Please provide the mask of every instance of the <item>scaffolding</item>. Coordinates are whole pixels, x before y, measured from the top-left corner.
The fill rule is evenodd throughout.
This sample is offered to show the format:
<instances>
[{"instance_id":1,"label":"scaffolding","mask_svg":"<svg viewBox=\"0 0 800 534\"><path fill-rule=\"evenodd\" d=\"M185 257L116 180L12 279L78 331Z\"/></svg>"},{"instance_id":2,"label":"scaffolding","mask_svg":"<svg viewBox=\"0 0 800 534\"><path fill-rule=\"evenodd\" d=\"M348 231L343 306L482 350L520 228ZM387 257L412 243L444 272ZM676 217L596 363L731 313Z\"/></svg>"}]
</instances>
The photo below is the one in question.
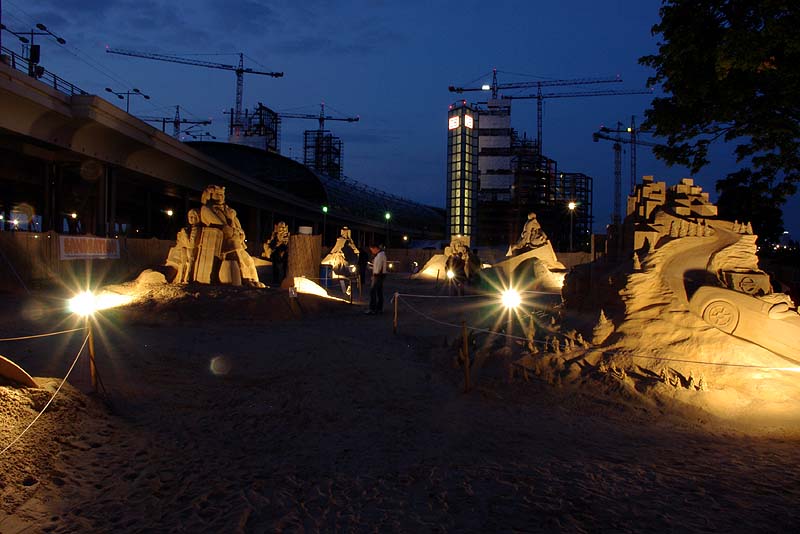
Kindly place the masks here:
<instances>
[{"instance_id":1,"label":"scaffolding","mask_svg":"<svg viewBox=\"0 0 800 534\"><path fill-rule=\"evenodd\" d=\"M274 153L279 153L280 127L280 118L278 114L269 108L260 103L253 112L245 110L241 117L240 123L236 123L233 109L230 113L229 136L229 142L257 148Z\"/></svg>"},{"instance_id":2,"label":"scaffolding","mask_svg":"<svg viewBox=\"0 0 800 534\"><path fill-rule=\"evenodd\" d=\"M331 131L318 129L320 130L306 130L304 133L304 164L319 173L338 179L342 177L343 146L340 138L332 135Z\"/></svg>"}]
</instances>

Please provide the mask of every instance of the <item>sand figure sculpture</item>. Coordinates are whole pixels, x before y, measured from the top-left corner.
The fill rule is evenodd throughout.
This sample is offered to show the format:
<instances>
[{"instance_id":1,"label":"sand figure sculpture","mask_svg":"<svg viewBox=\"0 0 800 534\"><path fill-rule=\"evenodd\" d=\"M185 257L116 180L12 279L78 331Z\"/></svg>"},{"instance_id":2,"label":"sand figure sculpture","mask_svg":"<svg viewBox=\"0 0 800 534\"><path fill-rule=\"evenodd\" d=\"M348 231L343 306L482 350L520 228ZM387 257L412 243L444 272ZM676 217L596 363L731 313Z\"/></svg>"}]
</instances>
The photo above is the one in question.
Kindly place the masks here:
<instances>
[{"instance_id":1,"label":"sand figure sculpture","mask_svg":"<svg viewBox=\"0 0 800 534\"><path fill-rule=\"evenodd\" d=\"M267 258L272 264L273 283L277 284L281 283L286 274L288 263L288 248L290 235L288 226L285 222L281 221L274 225L273 231L269 239L263 245L263 250L262 257Z\"/></svg>"},{"instance_id":2,"label":"sand figure sculpture","mask_svg":"<svg viewBox=\"0 0 800 534\"><path fill-rule=\"evenodd\" d=\"M245 235L235 211L225 203L225 187L210 185L201 193L201 210L191 209L187 215L188 226L179 231L176 237L176 246L171 248L167 260L167 264L175 267L178 271L174 281L178 283L200 282L205 284L218 283L233 285L246 285L254 287L265 287L259 281L254 262L246 250Z\"/></svg>"},{"instance_id":3,"label":"sand figure sculpture","mask_svg":"<svg viewBox=\"0 0 800 534\"><path fill-rule=\"evenodd\" d=\"M360 253L352 239L351 230L345 226L341 230L336 242L330 251L321 262L324 265L331 265L334 277L350 277L356 272Z\"/></svg>"},{"instance_id":4,"label":"sand figure sculpture","mask_svg":"<svg viewBox=\"0 0 800 534\"><path fill-rule=\"evenodd\" d=\"M534 212L530 212L528 216L519 240L514 244L510 246L506 256L517 255L542 246L548 242L548 239L541 227Z\"/></svg>"},{"instance_id":5,"label":"sand figure sculpture","mask_svg":"<svg viewBox=\"0 0 800 534\"><path fill-rule=\"evenodd\" d=\"M176 240L176 245L173 260L178 266L178 272L175 279L177 283L185 284L194 281L194 273L199 245L201 231L200 224L200 217L197 210L193 209L187 213L188 225L177 233Z\"/></svg>"}]
</instances>

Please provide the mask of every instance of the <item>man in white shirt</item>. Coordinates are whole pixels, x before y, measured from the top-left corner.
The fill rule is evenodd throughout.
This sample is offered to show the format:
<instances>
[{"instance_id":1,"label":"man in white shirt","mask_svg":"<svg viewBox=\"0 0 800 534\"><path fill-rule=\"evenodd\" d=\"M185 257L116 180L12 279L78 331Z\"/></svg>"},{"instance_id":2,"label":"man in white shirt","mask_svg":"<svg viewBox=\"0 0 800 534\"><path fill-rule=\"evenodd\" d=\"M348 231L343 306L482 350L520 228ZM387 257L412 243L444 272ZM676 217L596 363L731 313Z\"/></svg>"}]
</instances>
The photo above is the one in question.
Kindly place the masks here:
<instances>
[{"instance_id":1,"label":"man in white shirt","mask_svg":"<svg viewBox=\"0 0 800 534\"><path fill-rule=\"evenodd\" d=\"M387 259L382 246L376 245L370 245L370 251L373 255L373 261L370 294L370 299L369 310L365 313L370 315L381 314L383 306L383 283L387 270Z\"/></svg>"}]
</instances>

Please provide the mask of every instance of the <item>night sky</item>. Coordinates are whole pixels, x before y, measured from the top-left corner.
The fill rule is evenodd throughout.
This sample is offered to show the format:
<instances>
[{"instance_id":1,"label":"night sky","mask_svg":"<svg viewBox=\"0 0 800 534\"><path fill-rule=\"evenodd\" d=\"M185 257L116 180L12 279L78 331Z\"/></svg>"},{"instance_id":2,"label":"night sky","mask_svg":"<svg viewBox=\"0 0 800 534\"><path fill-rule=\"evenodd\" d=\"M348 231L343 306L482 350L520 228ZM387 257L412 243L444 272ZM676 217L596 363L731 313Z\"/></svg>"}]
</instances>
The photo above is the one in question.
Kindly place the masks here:
<instances>
[{"instance_id":1,"label":"night sky","mask_svg":"<svg viewBox=\"0 0 800 534\"><path fill-rule=\"evenodd\" d=\"M238 62L238 52L246 53L245 66L258 70L285 72L284 78L245 75L244 106L252 108L258 101L279 112L318 114L320 101L333 116L361 116L358 123L330 122L325 125L344 141L344 174L361 182L426 204L445 206L446 108L461 96L447 92L448 85L474 86L490 82L492 68L498 68L500 83L546 79L622 76L624 83L589 88L644 89L650 71L636 62L640 56L656 51L657 40L649 32L658 19L659 0L502 1L463 2L288 0L195 0L188 2L149 0L42 0L35 2L2 0L3 23L16 31L28 31L39 22L68 41L63 48L50 38L36 37L42 48L42 65L90 93L106 96L105 86L122 92L137 87L152 99L132 98L132 114L172 116L180 104L185 118L214 119L208 131L224 141L228 117L222 113L234 105L235 73L107 54L105 46L177 55L230 64ZM640 123L650 95L545 100L543 146L545 155L557 160L561 172L582 172L594 177L595 231L601 231L609 221L613 203L613 155L610 141L592 142L592 133L602 125L629 124L632 116ZM723 146L712 152L712 164L694 178L715 198L714 181L737 167L729 149ZM670 184L690 175L685 168L668 168L652 156L648 147L638 147L638 175L652 174ZM316 121L287 119L282 124L281 152L288 157L302 158L302 130L316 128ZM512 126L535 138L535 100L520 100L513 104ZM800 203L796 195L785 208L784 222L795 238L800 235ZM623 187L630 183L628 145L624 146ZM2 45L19 51L21 45L5 31ZM469 101L485 100L485 94L464 93ZM112 99L124 109L125 101Z\"/></svg>"}]
</instances>

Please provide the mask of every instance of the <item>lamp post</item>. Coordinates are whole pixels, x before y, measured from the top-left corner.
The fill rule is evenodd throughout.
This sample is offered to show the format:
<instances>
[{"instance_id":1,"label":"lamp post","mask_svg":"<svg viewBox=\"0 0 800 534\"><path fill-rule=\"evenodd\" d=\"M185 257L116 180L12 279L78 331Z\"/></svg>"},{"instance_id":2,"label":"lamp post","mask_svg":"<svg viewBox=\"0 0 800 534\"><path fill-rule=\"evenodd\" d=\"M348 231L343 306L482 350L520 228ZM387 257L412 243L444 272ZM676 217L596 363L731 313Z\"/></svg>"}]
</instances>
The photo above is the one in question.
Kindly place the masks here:
<instances>
[{"instance_id":1,"label":"lamp post","mask_svg":"<svg viewBox=\"0 0 800 534\"><path fill-rule=\"evenodd\" d=\"M388 212L385 212L384 216L386 223L386 242L385 244L387 249L389 246L389 226L391 217L391 213L387 211Z\"/></svg>"},{"instance_id":2,"label":"lamp post","mask_svg":"<svg viewBox=\"0 0 800 534\"><path fill-rule=\"evenodd\" d=\"M576 203L572 200L568 205L569 210L570 214L570 224L569 251L572 252L573 250L573 217L574 211L576 207Z\"/></svg>"},{"instance_id":3,"label":"lamp post","mask_svg":"<svg viewBox=\"0 0 800 534\"><path fill-rule=\"evenodd\" d=\"M150 100L150 96L143 93L137 88L133 88L132 90L120 92L116 91L109 87L106 87L104 90L115 95L120 99L126 99L126 113L129 113L130 103L130 96L141 96L146 100Z\"/></svg>"},{"instance_id":4,"label":"lamp post","mask_svg":"<svg viewBox=\"0 0 800 534\"><path fill-rule=\"evenodd\" d=\"M323 205L322 207L323 217L322 238L322 244L324 245L326 230L326 221L328 210L329 209L327 205Z\"/></svg>"},{"instance_id":5,"label":"lamp post","mask_svg":"<svg viewBox=\"0 0 800 534\"><path fill-rule=\"evenodd\" d=\"M14 35L24 44L29 44L28 53L28 74L33 77L38 77L36 66L38 66L41 56L40 51L40 47L34 43L35 36L52 36L58 43L62 45L66 44L66 40L50 31L44 24L38 23L34 26L40 31L31 30L27 32L16 32L0 23L0 30L5 30ZM31 36L29 39L24 36Z\"/></svg>"}]
</instances>

